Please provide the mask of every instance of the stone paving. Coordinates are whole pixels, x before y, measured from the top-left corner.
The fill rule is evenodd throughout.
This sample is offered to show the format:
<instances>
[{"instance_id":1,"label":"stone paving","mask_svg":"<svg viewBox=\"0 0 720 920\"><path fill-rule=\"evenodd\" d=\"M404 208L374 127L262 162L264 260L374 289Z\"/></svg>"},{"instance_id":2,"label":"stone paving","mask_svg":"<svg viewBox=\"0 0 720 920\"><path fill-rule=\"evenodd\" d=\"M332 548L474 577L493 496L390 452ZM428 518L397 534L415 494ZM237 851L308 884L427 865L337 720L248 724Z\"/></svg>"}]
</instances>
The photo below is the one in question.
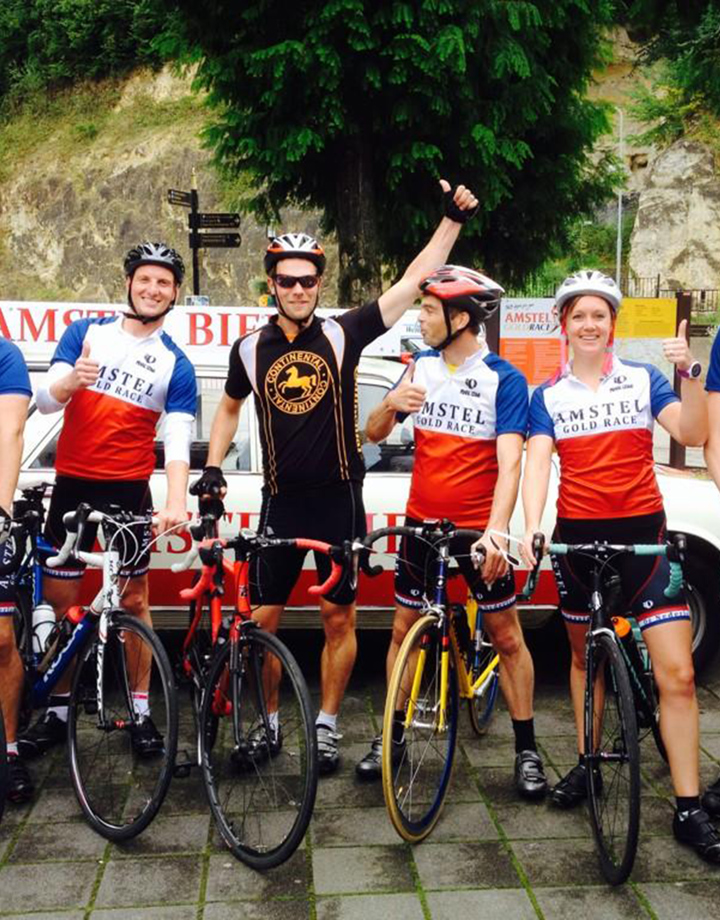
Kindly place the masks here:
<instances>
[{"instance_id":1,"label":"stone paving","mask_svg":"<svg viewBox=\"0 0 720 920\"><path fill-rule=\"evenodd\" d=\"M455 920L460 912L491 917L606 920L642 918L701 920L716 915L720 894L720 869L713 869L673 841L671 834L671 794L666 768L648 743L643 752L643 800L641 842L631 881L617 890L607 886L600 875L585 811L557 812L545 803L521 804L512 792L513 733L505 710L499 708L487 737L477 740L464 719L457 765L447 806L429 841L413 847L398 838L385 813L380 786L357 783L352 768L377 730L382 717L384 636L360 647L365 667L356 669L342 715L344 763L338 775L321 780L315 815L303 846L286 865L262 875L245 868L224 850L212 825L198 774L174 781L159 817L140 838L125 846L113 846L94 834L79 816L62 753L49 756L33 768L40 788L33 806L7 809L0 830L0 916L105 920L220 920L234 916L255 920ZM537 734L552 782L575 760L572 722L564 679L566 659L556 662L548 647L539 650ZM703 781L713 781L720 770L720 660L700 679ZM185 712L181 744L191 745L191 727ZM290 642L301 642L304 634L290 633Z\"/></svg>"}]
</instances>

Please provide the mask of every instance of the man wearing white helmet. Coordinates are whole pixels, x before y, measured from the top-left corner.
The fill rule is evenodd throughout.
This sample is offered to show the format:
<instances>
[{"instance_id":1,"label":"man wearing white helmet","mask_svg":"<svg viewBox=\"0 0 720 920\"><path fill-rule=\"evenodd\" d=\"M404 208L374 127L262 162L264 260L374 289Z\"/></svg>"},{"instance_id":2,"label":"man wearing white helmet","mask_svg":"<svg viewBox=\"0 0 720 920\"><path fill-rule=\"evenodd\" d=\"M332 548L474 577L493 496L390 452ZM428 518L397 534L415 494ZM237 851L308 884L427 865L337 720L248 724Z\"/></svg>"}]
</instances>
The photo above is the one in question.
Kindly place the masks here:
<instances>
[{"instance_id":1,"label":"man wearing white helmet","mask_svg":"<svg viewBox=\"0 0 720 920\"><path fill-rule=\"evenodd\" d=\"M526 530L523 554L529 565L534 563L532 539L539 527L547 495L553 449L558 451L560 474L555 541L565 543L649 544L663 542L667 521L654 471L652 429L655 420L683 445L703 444L707 436L707 415L703 390L686 337L686 322L681 323L677 336L663 342L664 354L683 377L681 402L664 376L654 366L619 359L611 350L622 294L612 279L596 271L581 271L567 278L557 290L556 304L562 335L561 368L555 376L536 390L531 401L528 448L522 490ZM617 564L623 596L641 630L651 658L660 700L660 726L677 800L672 832L679 841L694 848L706 861L720 863L720 838L699 801L699 723L691 651L692 629L686 600L666 597L670 565L665 557L632 557ZM562 613L571 646L570 689L576 723L579 761L551 791L551 803L566 809L583 801L586 795L587 768L584 749L583 706L585 679L585 637L590 619L590 563L578 556L556 556L553 560ZM611 765L593 765L595 788L615 783Z\"/></svg>"},{"instance_id":2,"label":"man wearing white helmet","mask_svg":"<svg viewBox=\"0 0 720 920\"><path fill-rule=\"evenodd\" d=\"M129 250L123 262L128 304L122 316L76 320L64 331L36 398L41 413L65 413L56 453L56 477L45 529L45 538L52 546L61 547L65 538L63 515L85 501L101 512L110 503L138 515L153 510L149 481L155 466L156 427L162 415L167 493L165 506L158 511L160 533L185 520L190 445L196 408L197 390L194 370L188 358L162 329L165 317L175 306L184 276L183 258L165 243L145 241ZM46 712L18 740L24 757L36 757L65 740L70 678L61 678ZM59 619L78 602L85 564L69 559L62 569L43 567L44 592ZM145 620L150 621L148 586L149 549L121 570L127 580L122 599L123 608ZM141 756L150 756L162 750L163 742L148 711L147 688L133 688L133 701L140 720L132 735L133 748ZM97 525L86 526L81 549L89 551L94 543ZM144 534L144 547L149 541L149 534Z\"/></svg>"},{"instance_id":3,"label":"man wearing white helmet","mask_svg":"<svg viewBox=\"0 0 720 920\"><path fill-rule=\"evenodd\" d=\"M260 423L264 477L260 529L278 536L314 538L336 544L367 532L362 497L364 469L356 420L358 363L363 348L393 325L414 302L422 279L445 261L465 221L477 211L478 201L469 189L442 181L446 213L429 242L406 270L402 278L376 300L325 321L315 317L323 282L325 254L315 239L303 233L282 234L271 242L264 257L269 286L277 306L277 314L270 323L237 341L232 348L226 389L213 421L207 465L193 492L210 497L224 496L227 486L220 467L235 433L243 401L254 393ZM355 591L345 579L320 601L325 640L321 661L322 699L317 721L319 769L322 774L333 773L339 765L337 715L356 656ZM254 617L274 632L302 566L304 554L294 549L268 552L252 574L252 604L259 605ZM270 716L272 738L259 740L258 756L278 753L282 742L281 729ZM328 558L320 554L315 558L321 580L330 572Z\"/></svg>"},{"instance_id":4,"label":"man wearing white helmet","mask_svg":"<svg viewBox=\"0 0 720 920\"><path fill-rule=\"evenodd\" d=\"M424 520L448 519L458 527L485 531L480 543L486 558L478 571L472 566L470 540L454 539L449 547L478 605L483 624L500 658L500 681L512 721L515 743L515 783L518 794L529 799L545 795L547 782L535 739L533 712L534 669L517 614L514 575L506 557L505 537L518 494L524 439L527 428L528 388L524 376L513 366L489 351L484 339L478 338L482 323L497 310L504 289L483 274L458 266L444 266L423 281L419 322L426 349L420 352L395 386L368 418L366 433L371 442L386 439L396 423L414 416L415 456L405 521L408 526L420 526ZM421 609L430 554L424 540L403 538L397 557L395 576L395 615L385 674L389 682L400 648ZM399 709L394 715L391 757L397 783L403 782L420 755L404 735L405 712ZM382 736L374 738L369 753L355 766L358 777L367 781L381 778Z\"/></svg>"}]
</instances>

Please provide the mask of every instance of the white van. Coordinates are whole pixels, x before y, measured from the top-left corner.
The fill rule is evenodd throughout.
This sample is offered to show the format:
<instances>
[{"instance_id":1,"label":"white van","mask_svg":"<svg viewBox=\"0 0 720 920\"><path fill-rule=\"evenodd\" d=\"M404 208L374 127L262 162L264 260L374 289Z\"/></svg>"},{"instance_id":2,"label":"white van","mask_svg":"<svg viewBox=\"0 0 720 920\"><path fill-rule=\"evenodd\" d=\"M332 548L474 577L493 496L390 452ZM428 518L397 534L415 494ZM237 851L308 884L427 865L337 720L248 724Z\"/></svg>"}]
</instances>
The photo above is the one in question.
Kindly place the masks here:
<instances>
[{"instance_id":1,"label":"white van","mask_svg":"<svg viewBox=\"0 0 720 920\"><path fill-rule=\"evenodd\" d=\"M686 573L690 587L696 665L702 666L713 657L720 643L720 496L709 479L658 467L658 480L663 493L670 531L687 533L689 540ZM266 319L273 312L262 308L178 308L168 319L167 330L193 361L197 373L199 398L195 437L191 452L191 469L198 474L204 465L211 423L223 390L230 347L235 339ZM402 523L413 459L412 425L409 420L380 445L366 444L364 450L368 471L363 490L369 529ZM0 303L0 334L13 338L23 350L35 381L42 373L66 324L82 316L114 313L115 308L107 305L65 304L26 304ZM252 527L257 524L261 498L261 453L253 400L246 401L236 436L222 467L228 482L227 513L221 529L229 537L241 526ZM416 317L410 313L405 321L371 345L359 368L359 419L361 432L368 414L400 376L403 367L395 357L418 335ZM155 622L159 627L185 627L187 620L186 611L178 601L178 590L190 582L191 574L172 575L170 565L182 557L189 545L188 534L162 537L152 557L151 600ZM33 406L27 423L21 482L52 480L55 448L62 420L61 415L42 416ZM358 601L358 623L361 628L387 628L391 621L393 599L391 561L388 557L384 574L376 579L361 578ZM318 626L317 607L305 590L315 579L310 554L301 581L294 592L283 625L299 627ZM542 626L557 609L557 598L551 572L545 568L533 603L521 609L524 626ZM163 505L166 481L162 469L162 440L157 443L157 470L151 481L156 507ZM552 532L557 481L553 476L542 530ZM519 502L510 526L513 534L522 534L522 520Z\"/></svg>"}]
</instances>

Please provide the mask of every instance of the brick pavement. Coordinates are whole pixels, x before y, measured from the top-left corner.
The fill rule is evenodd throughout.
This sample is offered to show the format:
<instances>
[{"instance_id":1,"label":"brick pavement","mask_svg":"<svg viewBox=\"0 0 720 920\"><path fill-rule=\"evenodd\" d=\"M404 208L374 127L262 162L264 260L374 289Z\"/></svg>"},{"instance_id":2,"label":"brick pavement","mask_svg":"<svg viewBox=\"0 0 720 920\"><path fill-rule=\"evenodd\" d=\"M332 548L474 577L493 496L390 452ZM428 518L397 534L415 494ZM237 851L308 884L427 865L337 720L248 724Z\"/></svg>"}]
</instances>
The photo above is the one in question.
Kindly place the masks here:
<instances>
[{"instance_id":1,"label":"brick pavement","mask_svg":"<svg viewBox=\"0 0 720 920\"><path fill-rule=\"evenodd\" d=\"M304 845L286 865L263 875L245 868L224 851L211 823L199 776L174 781L160 816L139 839L123 846L112 845L95 835L79 816L62 753L47 757L34 768L40 791L33 806L7 809L0 830L0 916L105 920L220 920L234 916L255 920L423 920L453 920L463 911L511 920L518 918L646 918L695 920L715 915L720 897L720 873L671 840L671 795L666 768L648 744L643 753L643 806L640 850L630 883L617 890L604 885L599 872L585 812L557 812L544 803L520 804L511 786L513 751L511 726L501 707L486 738L475 740L463 718L460 751L449 799L440 822L427 842L411 848L398 838L385 815L380 786L356 783L352 767L377 729L382 716L384 639L366 645L347 697L342 720L344 764L339 775L321 780L315 815ZM551 781L575 760L572 722L560 666L545 647L539 671L537 730ZM714 780L720 768L720 664L719 660L700 680L703 780ZM181 743L189 746L192 735L188 712L184 712Z\"/></svg>"}]
</instances>

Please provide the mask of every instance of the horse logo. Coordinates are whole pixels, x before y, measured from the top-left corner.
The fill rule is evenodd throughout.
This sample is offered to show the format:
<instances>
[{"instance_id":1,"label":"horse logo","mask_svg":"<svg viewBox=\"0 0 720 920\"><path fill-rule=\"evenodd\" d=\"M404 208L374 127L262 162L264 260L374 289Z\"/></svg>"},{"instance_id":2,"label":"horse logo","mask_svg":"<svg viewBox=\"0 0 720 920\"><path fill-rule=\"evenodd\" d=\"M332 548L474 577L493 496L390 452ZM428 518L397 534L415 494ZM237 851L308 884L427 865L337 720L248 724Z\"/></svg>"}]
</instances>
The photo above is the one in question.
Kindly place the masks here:
<instances>
[{"instance_id":1,"label":"horse logo","mask_svg":"<svg viewBox=\"0 0 720 920\"><path fill-rule=\"evenodd\" d=\"M295 351L284 355L272 364L266 376L264 386L267 397L274 406L281 411L293 415L301 415L313 409L325 395L332 382L330 369L324 358L311 352L303 351Z\"/></svg>"}]
</instances>

